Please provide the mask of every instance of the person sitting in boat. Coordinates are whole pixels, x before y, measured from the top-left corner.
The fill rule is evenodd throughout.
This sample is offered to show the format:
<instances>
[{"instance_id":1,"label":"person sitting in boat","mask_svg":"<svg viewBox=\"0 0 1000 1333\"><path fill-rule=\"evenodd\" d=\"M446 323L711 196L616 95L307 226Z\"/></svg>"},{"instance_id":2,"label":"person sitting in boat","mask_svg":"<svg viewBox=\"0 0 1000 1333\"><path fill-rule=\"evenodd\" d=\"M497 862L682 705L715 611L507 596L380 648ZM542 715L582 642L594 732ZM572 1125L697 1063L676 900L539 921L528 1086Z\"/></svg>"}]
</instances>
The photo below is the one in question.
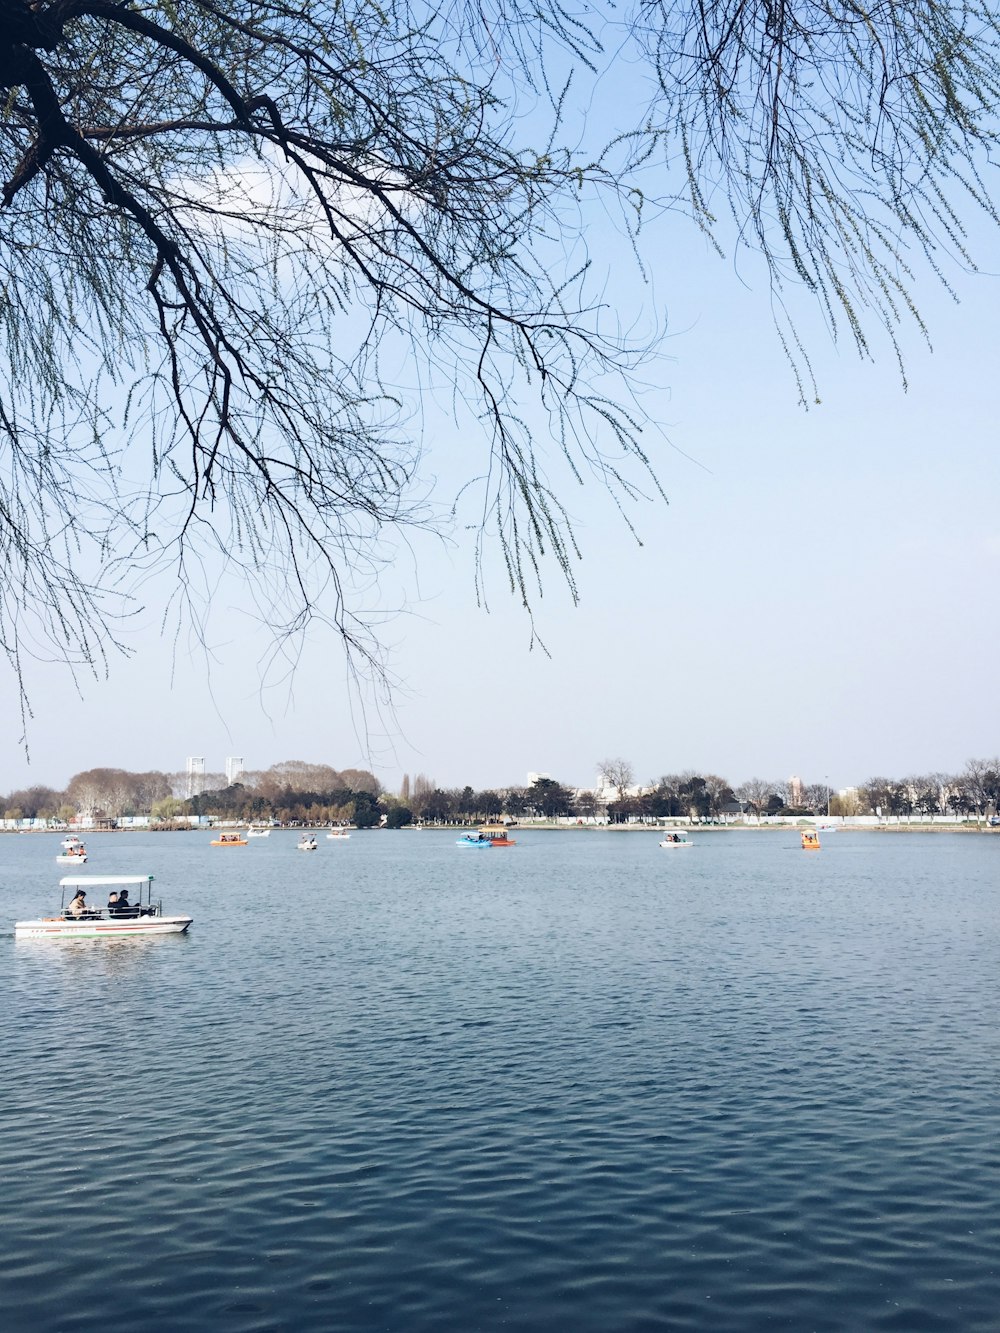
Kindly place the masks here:
<instances>
[{"instance_id":1,"label":"person sitting in boat","mask_svg":"<svg viewBox=\"0 0 1000 1333\"><path fill-rule=\"evenodd\" d=\"M89 913L89 909L85 900L85 891L79 888L67 908L67 913L72 916L79 918Z\"/></svg>"},{"instance_id":2,"label":"person sitting in boat","mask_svg":"<svg viewBox=\"0 0 1000 1333\"><path fill-rule=\"evenodd\" d=\"M139 906L130 903L127 888L119 891L115 915L119 916L134 917L140 914Z\"/></svg>"},{"instance_id":3,"label":"person sitting in boat","mask_svg":"<svg viewBox=\"0 0 1000 1333\"><path fill-rule=\"evenodd\" d=\"M117 892L112 891L109 896L107 906L108 914L112 916L117 914L118 910L119 896Z\"/></svg>"}]
</instances>

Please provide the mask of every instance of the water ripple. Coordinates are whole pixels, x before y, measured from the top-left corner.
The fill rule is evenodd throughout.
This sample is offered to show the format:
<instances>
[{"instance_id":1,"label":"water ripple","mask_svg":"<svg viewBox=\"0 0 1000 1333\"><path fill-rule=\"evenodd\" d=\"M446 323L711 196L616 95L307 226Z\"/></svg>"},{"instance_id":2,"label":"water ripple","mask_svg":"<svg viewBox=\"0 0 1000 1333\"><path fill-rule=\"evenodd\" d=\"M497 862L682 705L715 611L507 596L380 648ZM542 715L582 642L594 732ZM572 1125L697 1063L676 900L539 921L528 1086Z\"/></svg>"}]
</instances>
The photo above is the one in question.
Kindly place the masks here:
<instances>
[{"instance_id":1,"label":"water ripple","mask_svg":"<svg viewBox=\"0 0 1000 1333\"><path fill-rule=\"evenodd\" d=\"M275 835L237 861L213 856L197 835L93 839L95 872L154 867L166 897L196 917L190 936L152 941L17 944L6 935L0 989L5 1014L0 1175L4 1182L0 1303L14 1332L394 1330L467 1333L471 1330L906 1330L995 1331L1000 1307L997 1126L1000 1042L995 1015L1000 936L993 839L841 836L816 859L797 856L789 834L703 836L682 864L665 865L653 835L524 834L517 849L488 858L456 855L451 835L369 834L316 858L296 858L293 838ZM0 892L8 919L38 913L52 880L44 839L3 839L9 883ZM281 932L269 907L281 899Z\"/></svg>"}]
</instances>

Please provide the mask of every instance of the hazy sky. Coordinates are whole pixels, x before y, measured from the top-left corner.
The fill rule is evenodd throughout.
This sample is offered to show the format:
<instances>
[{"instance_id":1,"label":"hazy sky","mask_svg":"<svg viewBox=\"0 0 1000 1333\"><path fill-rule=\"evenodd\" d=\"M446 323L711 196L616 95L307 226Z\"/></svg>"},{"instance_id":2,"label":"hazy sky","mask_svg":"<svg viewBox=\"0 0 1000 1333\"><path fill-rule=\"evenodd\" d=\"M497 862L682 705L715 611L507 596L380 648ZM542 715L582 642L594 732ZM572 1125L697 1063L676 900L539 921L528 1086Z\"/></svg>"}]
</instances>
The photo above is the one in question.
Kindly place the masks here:
<instances>
[{"instance_id":1,"label":"hazy sky","mask_svg":"<svg viewBox=\"0 0 1000 1333\"><path fill-rule=\"evenodd\" d=\"M0 792L37 782L60 787L77 771L96 765L173 770L198 753L214 771L236 754L252 769L290 758L372 768L388 788L421 771L442 786L519 784L532 769L571 784L592 785L599 759L622 755L643 781L686 769L717 772L736 784L752 776L849 785L873 776L960 769L968 758L1000 752L997 695L998 452L997 275L948 271L962 304L924 274L916 298L931 331L932 353L911 328L903 334L909 390L904 391L888 341L876 339L874 366L814 330L810 342L822 403L804 411L771 323L768 291L710 253L691 226L675 219L648 241L651 281L642 298L669 323L668 359L658 366L645 404L663 430L647 442L668 499L629 511L644 543L638 546L596 483L564 494L583 548L576 608L552 568L536 622L551 655L532 650L526 616L491 573L489 614L476 607L471 533L459 534L451 549L421 538L387 581L385 600L405 586L412 607L383 628L399 683L394 713L361 710L336 643L317 634L285 685L260 694L259 663L269 643L246 595L224 586L211 621L214 660L160 638L156 604L134 630L135 658L112 660L108 682L72 681L64 669L39 664L30 675L29 763L24 754L14 691L8 678ZM450 499L470 474L474 441L435 433L427 460L441 499ZM988 267L997 253L997 237L986 233L978 257ZM592 238L592 250L619 245L603 230Z\"/></svg>"}]
</instances>

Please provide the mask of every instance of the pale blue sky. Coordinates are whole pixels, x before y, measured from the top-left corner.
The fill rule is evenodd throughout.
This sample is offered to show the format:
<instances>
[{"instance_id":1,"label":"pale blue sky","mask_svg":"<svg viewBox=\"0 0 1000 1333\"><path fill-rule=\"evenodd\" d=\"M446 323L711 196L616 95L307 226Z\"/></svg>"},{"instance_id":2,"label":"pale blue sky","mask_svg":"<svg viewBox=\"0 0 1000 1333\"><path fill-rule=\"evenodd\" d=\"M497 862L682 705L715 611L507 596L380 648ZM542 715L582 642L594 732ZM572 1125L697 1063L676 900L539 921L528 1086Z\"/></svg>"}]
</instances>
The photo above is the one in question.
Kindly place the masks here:
<instances>
[{"instance_id":1,"label":"pale blue sky","mask_svg":"<svg viewBox=\"0 0 1000 1333\"><path fill-rule=\"evenodd\" d=\"M668 354L645 401L664 432L649 448L670 503L641 506L631 515L645 544L636 544L597 485L565 493L583 549L576 609L551 569L537 624L552 656L529 648L529 627L494 566L489 571L490 615L476 608L470 533L459 533L450 550L421 537L405 556L382 590L386 605L404 588L413 609L384 628L400 684L394 717L361 711L335 640L316 635L287 685L260 698L258 664L268 642L241 590L224 584L213 615L214 664L160 639L156 602L137 628L133 661L112 660L109 682L80 681L80 699L64 669L39 665L31 674L30 765L18 745L19 720L6 710L0 791L39 782L59 787L83 767L180 770L189 754L204 755L210 770L239 754L252 769L290 758L372 768L391 790L405 773L423 772L443 786L519 784L532 769L575 785L591 785L600 758L625 756L641 781L688 768L719 773L735 784L752 776L849 785L874 775L959 770L968 758L1000 752L995 676L1000 647L995 606L1000 533L997 505L997 276L950 271L961 305L923 271L916 292L935 347L930 353L912 329L902 334L910 389L904 393L888 341L875 339L875 366L813 328L810 342L822 403L804 411L771 324L767 287L759 278L749 287L680 219L662 224L646 241L651 280L640 297L669 327ZM471 439L434 430L427 461L444 503L468 476ZM589 239L597 263L627 248L601 227ZM997 254L997 237L985 232L977 253L986 268ZM614 285L627 318L636 289Z\"/></svg>"}]
</instances>

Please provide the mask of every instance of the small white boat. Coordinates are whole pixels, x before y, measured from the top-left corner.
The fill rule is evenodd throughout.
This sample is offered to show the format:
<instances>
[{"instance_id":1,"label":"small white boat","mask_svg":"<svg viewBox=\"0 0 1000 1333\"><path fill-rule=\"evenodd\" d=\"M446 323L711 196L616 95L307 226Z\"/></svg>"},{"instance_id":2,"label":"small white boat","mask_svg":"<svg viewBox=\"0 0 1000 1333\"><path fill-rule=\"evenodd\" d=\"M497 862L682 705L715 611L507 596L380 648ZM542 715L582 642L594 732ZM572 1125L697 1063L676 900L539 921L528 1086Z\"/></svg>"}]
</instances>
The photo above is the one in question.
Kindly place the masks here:
<instances>
[{"instance_id":1,"label":"small white boat","mask_svg":"<svg viewBox=\"0 0 1000 1333\"><path fill-rule=\"evenodd\" d=\"M678 834L674 834L667 836L664 840L660 841L659 847L669 849L694 846L693 841Z\"/></svg>"},{"instance_id":2,"label":"small white boat","mask_svg":"<svg viewBox=\"0 0 1000 1333\"><path fill-rule=\"evenodd\" d=\"M338 828L327 833L327 839L337 841L349 840L350 834L346 829Z\"/></svg>"},{"instance_id":3,"label":"small white boat","mask_svg":"<svg viewBox=\"0 0 1000 1333\"><path fill-rule=\"evenodd\" d=\"M270 836L271 828L256 827L250 824L246 832L246 838L265 837Z\"/></svg>"},{"instance_id":4,"label":"small white boat","mask_svg":"<svg viewBox=\"0 0 1000 1333\"><path fill-rule=\"evenodd\" d=\"M193 922L190 916L165 916L160 901L153 902L151 898L152 875L118 875L114 876L71 876L60 879L61 897L59 915L15 922L15 938L95 938L184 933ZM92 892L102 896L105 889L109 890L109 900L106 906L93 906L86 903L86 893ZM139 890L135 903L126 900L130 887ZM117 901L122 890L126 897L125 905L121 907ZM68 889L76 891L66 903Z\"/></svg>"},{"instance_id":5,"label":"small white boat","mask_svg":"<svg viewBox=\"0 0 1000 1333\"><path fill-rule=\"evenodd\" d=\"M315 837L311 835L303 835L300 839L297 845L298 850L308 851L317 850L318 845Z\"/></svg>"},{"instance_id":6,"label":"small white boat","mask_svg":"<svg viewBox=\"0 0 1000 1333\"><path fill-rule=\"evenodd\" d=\"M75 834L69 834L63 838L60 845L67 852L83 845L81 841Z\"/></svg>"},{"instance_id":7,"label":"small white boat","mask_svg":"<svg viewBox=\"0 0 1000 1333\"><path fill-rule=\"evenodd\" d=\"M87 853L83 843L77 843L76 846L67 849L58 854L55 859L57 863L66 864L84 864L87 860Z\"/></svg>"}]
</instances>

